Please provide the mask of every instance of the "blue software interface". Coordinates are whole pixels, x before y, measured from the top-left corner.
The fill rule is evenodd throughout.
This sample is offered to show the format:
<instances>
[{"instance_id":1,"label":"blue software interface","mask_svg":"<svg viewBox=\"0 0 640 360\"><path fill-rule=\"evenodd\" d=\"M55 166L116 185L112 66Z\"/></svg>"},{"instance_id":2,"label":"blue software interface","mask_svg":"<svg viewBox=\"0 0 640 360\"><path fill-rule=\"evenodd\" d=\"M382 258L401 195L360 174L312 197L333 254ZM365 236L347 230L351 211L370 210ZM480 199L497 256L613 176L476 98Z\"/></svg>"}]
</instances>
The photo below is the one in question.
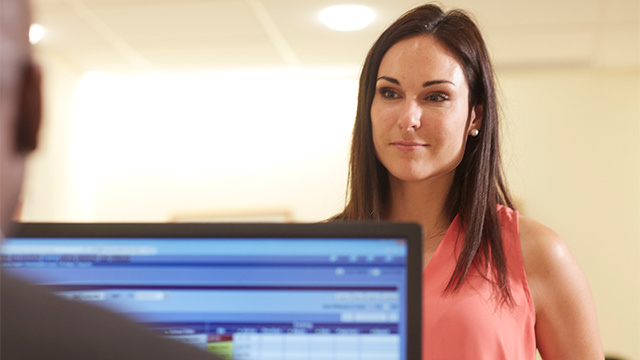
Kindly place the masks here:
<instances>
[{"instance_id":1,"label":"blue software interface","mask_svg":"<svg viewBox=\"0 0 640 360\"><path fill-rule=\"evenodd\" d=\"M405 359L407 250L405 241L398 239L152 239L101 239L21 238L7 240L2 249L2 261L6 271L46 287L65 298L93 303L124 314L160 335L174 338L233 359L382 359L386 360Z\"/></svg>"}]
</instances>

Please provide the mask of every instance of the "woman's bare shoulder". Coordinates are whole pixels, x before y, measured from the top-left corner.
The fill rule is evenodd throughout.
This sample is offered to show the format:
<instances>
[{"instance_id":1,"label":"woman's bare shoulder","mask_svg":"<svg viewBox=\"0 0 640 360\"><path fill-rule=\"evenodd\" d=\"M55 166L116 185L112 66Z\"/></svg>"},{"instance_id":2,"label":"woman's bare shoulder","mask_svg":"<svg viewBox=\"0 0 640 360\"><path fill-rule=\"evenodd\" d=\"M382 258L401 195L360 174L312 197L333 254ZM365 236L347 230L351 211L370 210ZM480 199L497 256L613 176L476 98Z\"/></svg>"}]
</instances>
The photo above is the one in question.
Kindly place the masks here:
<instances>
[{"instance_id":1,"label":"woman's bare shoulder","mask_svg":"<svg viewBox=\"0 0 640 360\"><path fill-rule=\"evenodd\" d=\"M555 288L567 281L577 273L582 274L581 270L565 241L557 232L537 221L520 215L519 220L520 240L524 265L531 293L538 311L548 299L549 293L555 292Z\"/></svg>"},{"instance_id":2,"label":"woman's bare shoulder","mask_svg":"<svg viewBox=\"0 0 640 360\"><path fill-rule=\"evenodd\" d=\"M533 219L523 216L519 216L519 221L520 239L524 263L529 281L532 277L543 276L550 270L550 266L561 266L562 262L574 260L565 242L561 236L552 229Z\"/></svg>"},{"instance_id":3,"label":"woman's bare shoulder","mask_svg":"<svg viewBox=\"0 0 640 360\"><path fill-rule=\"evenodd\" d=\"M599 359L603 357L594 305L588 284L579 265L562 237L550 228L534 220L522 216L519 218L520 238L524 264L530 291L536 311L536 337L541 355L546 359Z\"/></svg>"}]
</instances>

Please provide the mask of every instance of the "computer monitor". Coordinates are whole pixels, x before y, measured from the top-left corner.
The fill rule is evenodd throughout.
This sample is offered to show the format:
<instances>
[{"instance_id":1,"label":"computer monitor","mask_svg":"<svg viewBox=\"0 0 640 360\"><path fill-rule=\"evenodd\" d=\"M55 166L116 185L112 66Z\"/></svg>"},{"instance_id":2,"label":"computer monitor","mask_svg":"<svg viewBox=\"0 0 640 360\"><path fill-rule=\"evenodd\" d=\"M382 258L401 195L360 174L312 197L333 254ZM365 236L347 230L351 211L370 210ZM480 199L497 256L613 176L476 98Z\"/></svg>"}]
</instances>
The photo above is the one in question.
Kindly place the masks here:
<instances>
[{"instance_id":1,"label":"computer monitor","mask_svg":"<svg viewBox=\"0 0 640 360\"><path fill-rule=\"evenodd\" d=\"M172 337L233 359L370 359L399 360L418 359L421 355L421 231L419 225L402 223L360 223L337 222L312 224L182 223L151 224L147 223L97 224L23 223L2 246L3 270L46 288L68 299L87 302L113 310L143 324L158 335Z\"/></svg>"}]
</instances>

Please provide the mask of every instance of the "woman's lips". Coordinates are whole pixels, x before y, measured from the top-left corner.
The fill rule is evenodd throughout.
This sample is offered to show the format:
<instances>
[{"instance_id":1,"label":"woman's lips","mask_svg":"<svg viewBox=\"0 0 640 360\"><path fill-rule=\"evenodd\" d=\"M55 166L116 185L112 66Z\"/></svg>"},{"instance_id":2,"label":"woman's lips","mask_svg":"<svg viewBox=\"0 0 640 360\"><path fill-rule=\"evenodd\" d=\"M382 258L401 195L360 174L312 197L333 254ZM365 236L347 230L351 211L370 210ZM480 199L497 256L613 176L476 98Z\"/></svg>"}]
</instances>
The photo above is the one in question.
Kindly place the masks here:
<instances>
[{"instance_id":1,"label":"woman's lips","mask_svg":"<svg viewBox=\"0 0 640 360\"><path fill-rule=\"evenodd\" d=\"M416 151L425 147L429 145L427 144L409 141L395 141L397 142L393 142L390 144L400 151L407 152L409 152Z\"/></svg>"}]
</instances>

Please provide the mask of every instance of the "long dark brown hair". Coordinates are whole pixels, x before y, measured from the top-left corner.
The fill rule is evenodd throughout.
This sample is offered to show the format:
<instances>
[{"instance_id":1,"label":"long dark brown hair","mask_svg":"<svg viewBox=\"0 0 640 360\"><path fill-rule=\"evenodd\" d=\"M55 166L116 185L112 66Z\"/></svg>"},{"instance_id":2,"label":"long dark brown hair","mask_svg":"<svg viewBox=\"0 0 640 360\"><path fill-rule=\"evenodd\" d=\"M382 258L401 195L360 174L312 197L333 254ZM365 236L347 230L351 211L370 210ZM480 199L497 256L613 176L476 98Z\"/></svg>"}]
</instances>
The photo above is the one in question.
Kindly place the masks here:
<instances>
[{"instance_id":1,"label":"long dark brown hair","mask_svg":"<svg viewBox=\"0 0 640 360\"><path fill-rule=\"evenodd\" d=\"M382 33L367 55L360 78L357 111L352 137L349 174L348 201L344 211L331 220L381 220L388 201L390 189L387 169L378 161L373 143L370 113L376 87L376 79L381 61L390 47L402 40L416 35L429 34L455 54L464 72L469 88L469 111L477 106L482 108L482 127L478 136L469 138L462 161L456 169L452 186L447 197L444 212L452 222L457 213L466 228L464 240L455 270L445 290L453 293L461 286L471 266L477 267L494 286L503 301L511 302L512 298L507 279L507 269L496 208L497 203L514 208L504 178L500 160L498 110L492 65L483 39L478 28L470 16L460 10L452 10L445 13L437 5L427 4L407 12ZM491 276L485 271L490 268Z\"/></svg>"}]
</instances>

